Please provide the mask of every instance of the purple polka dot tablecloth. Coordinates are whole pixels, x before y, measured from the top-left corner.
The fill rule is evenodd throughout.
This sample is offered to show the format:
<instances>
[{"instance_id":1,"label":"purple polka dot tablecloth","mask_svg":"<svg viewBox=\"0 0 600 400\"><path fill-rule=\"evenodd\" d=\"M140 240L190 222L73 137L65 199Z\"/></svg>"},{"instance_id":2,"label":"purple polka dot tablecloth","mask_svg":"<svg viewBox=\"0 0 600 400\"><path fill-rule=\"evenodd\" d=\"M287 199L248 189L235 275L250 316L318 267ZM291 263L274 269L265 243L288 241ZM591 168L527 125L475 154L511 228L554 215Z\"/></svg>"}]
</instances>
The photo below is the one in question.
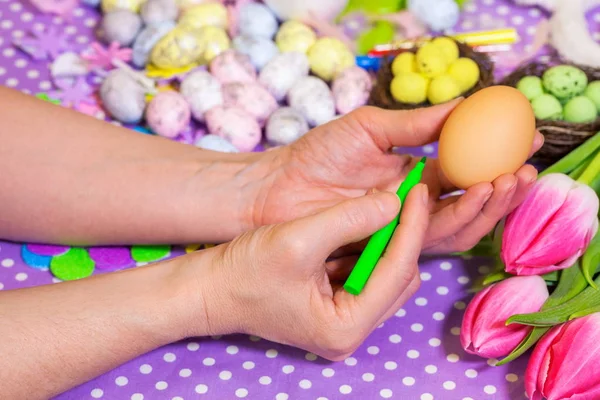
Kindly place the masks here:
<instances>
[{"instance_id":1,"label":"purple polka dot tablecloth","mask_svg":"<svg viewBox=\"0 0 600 400\"><path fill-rule=\"evenodd\" d=\"M62 400L107 399L111 400L252 399L348 399L454 400L525 399L523 378L527 356L505 366L493 368L494 360L487 361L467 354L461 349L459 338L461 319L470 297L469 288L474 280L489 271L489 258L424 258L420 263L422 284L417 294L389 320L376 329L354 355L341 362L331 363L305 352L272 343L256 337L241 336L194 338L158 349L57 397ZM49 30L65 39L70 50L80 52L94 40L94 30L100 18L96 10L83 6L76 8L69 19L39 14L27 3L15 0L0 0L0 84L33 94L55 90L49 74L48 61L35 61L13 45L14 41ZM37 246L0 242L0 291L59 282L49 271L75 255L68 248ZM535 33L535 26L544 15L538 8L517 8L507 0L473 0L467 4L456 30L473 30L512 26L518 28L522 41L516 46L526 49ZM106 273L113 269L131 267L184 253L185 249L169 248L116 248L112 249L89 249L87 256L96 263L96 273ZM600 8L589 13L588 20L596 39L600 39ZM427 146L419 150L422 155L435 153L435 146Z\"/></svg>"}]
</instances>

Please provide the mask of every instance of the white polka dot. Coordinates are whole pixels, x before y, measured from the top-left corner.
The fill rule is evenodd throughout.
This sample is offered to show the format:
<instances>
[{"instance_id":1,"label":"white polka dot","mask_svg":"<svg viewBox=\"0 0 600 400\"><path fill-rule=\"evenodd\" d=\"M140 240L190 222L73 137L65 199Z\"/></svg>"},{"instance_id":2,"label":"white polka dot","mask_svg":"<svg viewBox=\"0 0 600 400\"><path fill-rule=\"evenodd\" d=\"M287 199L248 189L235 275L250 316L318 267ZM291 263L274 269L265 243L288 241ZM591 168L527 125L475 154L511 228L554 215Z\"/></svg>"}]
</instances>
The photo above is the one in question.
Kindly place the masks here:
<instances>
[{"instance_id":1,"label":"white polka dot","mask_svg":"<svg viewBox=\"0 0 600 400\"><path fill-rule=\"evenodd\" d=\"M512 17L511 22L515 25L520 25L524 23L524 18L522 16L518 15Z\"/></svg>"},{"instance_id":2,"label":"white polka dot","mask_svg":"<svg viewBox=\"0 0 600 400\"><path fill-rule=\"evenodd\" d=\"M20 11L22 9L22 5L19 3L12 3L9 8L10 8L11 11L16 12Z\"/></svg>"},{"instance_id":3,"label":"white polka dot","mask_svg":"<svg viewBox=\"0 0 600 400\"><path fill-rule=\"evenodd\" d=\"M77 28L74 26L69 26L65 28L65 33L68 35L72 35L76 33L77 32Z\"/></svg>"},{"instance_id":4,"label":"white polka dot","mask_svg":"<svg viewBox=\"0 0 600 400\"><path fill-rule=\"evenodd\" d=\"M271 377L267 376L261 376L259 379L259 383L263 385L268 385L272 383L272 381Z\"/></svg>"},{"instance_id":5,"label":"white polka dot","mask_svg":"<svg viewBox=\"0 0 600 400\"><path fill-rule=\"evenodd\" d=\"M171 399L172 400L184 400L183 398L179 396L176 396Z\"/></svg>"},{"instance_id":6,"label":"white polka dot","mask_svg":"<svg viewBox=\"0 0 600 400\"><path fill-rule=\"evenodd\" d=\"M357 362L356 358L352 357L349 357L344 360L344 361L346 365L350 366L354 366L358 363Z\"/></svg>"},{"instance_id":7,"label":"white polka dot","mask_svg":"<svg viewBox=\"0 0 600 400\"><path fill-rule=\"evenodd\" d=\"M531 26L526 29L526 33L531 36L535 35L536 31L537 31L537 27L535 26Z\"/></svg>"},{"instance_id":8,"label":"white polka dot","mask_svg":"<svg viewBox=\"0 0 600 400\"><path fill-rule=\"evenodd\" d=\"M240 388L235 391L236 397L241 398L245 398L248 394L248 390L244 388Z\"/></svg>"},{"instance_id":9,"label":"white polka dot","mask_svg":"<svg viewBox=\"0 0 600 400\"><path fill-rule=\"evenodd\" d=\"M131 396L131 400L144 400L144 395L140 393L136 393Z\"/></svg>"},{"instance_id":10,"label":"white polka dot","mask_svg":"<svg viewBox=\"0 0 600 400\"><path fill-rule=\"evenodd\" d=\"M371 346L367 348L367 352L372 355L376 355L378 354L380 350L379 347L375 346Z\"/></svg>"},{"instance_id":11,"label":"white polka dot","mask_svg":"<svg viewBox=\"0 0 600 400\"><path fill-rule=\"evenodd\" d=\"M206 366L213 366L215 363L215 359L213 358L208 357L203 360L203 364Z\"/></svg>"},{"instance_id":12,"label":"white polka dot","mask_svg":"<svg viewBox=\"0 0 600 400\"><path fill-rule=\"evenodd\" d=\"M233 374L229 371L225 370L219 373L219 378L222 380L227 380L231 379L232 375Z\"/></svg>"},{"instance_id":13,"label":"white polka dot","mask_svg":"<svg viewBox=\"0 0 600 400\"><path fill-rule=\"evenodd\" d=\"M342 385L341 387L340 385L339 392L342 394L350 394L352 391L352 387L348 385Z\"/></svg>"},{"instance_id":14,"label":"white polka dot","mask_svg":"<svg viewBox=\"0 0 600 400\"><path fill-rule=\"evenodd\" d=\"M445 261L440 263L440 268L443 270L451 270L452 268L452 264L449 262Z\"/></svg>"},{"instance_id":15,"label":"white polka dot","mask_svg":"<svg viewBox=\"0 0 600 400\"><path fill-rule=\"evenodd\" d=\"M464 310L466 307L466 303L461 301L458 301L454 303L454 308L458 310Z\"/></svg>"},{"instance_id":16,"label":"white polka dot","mask_svg":"<svg viewBox=\"0 0 600 400\"><path fill-rule=\"evenodd\" d=\"M249 338L249 340L253 342L257 342L261 340L261 338L253 335L250 335Z\"/></svg>"},{"instance_id":17,"label":"white polka dot","mask_svg":"<svg viewBox=\"0 0 600 400\"><path fill-rule=\"evenodd\" d=\"M418 297L420 298L415 299L415 304L419 306L423 306L427 305L427 299L422 297Z\"/></svg>"},{"instance_id":18,"label":"white polka dot","mask_svg":"<svg viewBox=\"0 0 600 400\"><path fill-rule=\"evenodd\" d=\"M429 154L430 154L434 153L435 149L434 146L430 145L424 145L422 149L424 153Z\"/></svg>"},{"instance_id":19,"label":"white polka dot","mask_svg":"<svg viewBox=\"0 0 600 400\"><path fill-rule=\"evenodd\" d=\"M115 379L115 383L116 385L121 387L127 385L128 383L128 378L124 376L120 376Z\"/></svg>"},{"instance_id":20,"label":"white polka dot","mask_svg":"<svg viewBox=\"0 0 600 400\"><path fill-rule=\"evenodd\" d=\"M380 392L380 396L383 398L388 399L392 397L393 393L391 389L382 389Z\"/></svg>"},{"instance_id":21,"label":"white polka dot","mask_svg":"<svg viewBox=\"0 0 600 400\"><path fill-rule=\"evenodd\" d=\"M288 400L289 398L288 394L284 393L278 393L275 398L277 400Z\"/></svg>"},{"instance_id":22,"label":"white polka dot","mask_svg":"<svg viewBox=\"0 0 600 400\"><path fill-rule=\"evenodd\" d=\"M52 22L55 24L59 25L63 23L63 19L59 16L57 16L53 18Z\"/></svg>"},{"instance_id":23,"label":"white polka dot","mask_svg":"<svg viewBox=\"0 0 600 400\"><path fill-rule=\"evenodd\" d=\"M396 334L394 334L390 336L389 339L390 342L396 344L400 343L402 339L400 335Z\"/></svg>"},{"instance_id":24,"label":"white polka dot","mask_svg":"<svg viewBox=\"0 0 600 400\"><path fill-rule=\"evenodd\" d=\"M92 397L96 399L102 398L104 394L103 390L98 388L96 388L92 390L90 394L91 396Z\"/></svg>"},{"instance_id":25,"label":"white polka dot","mask_svg":"<svg viewBox=\"0 0 600 400\"><path fill-rule=\"evenodd\" d=\"M517 375L513 373L510 373L506 375L505 378L508 382L514 383L514 382L518 381L518 377Z\"/></svg>"},{"instance_id":26,"label":"white polka dot","mask_svg":"<svg viewBox=\"0 0 600 400\"><path fill-rule=\"evenodd\" d=\"M43 31L45 29L45 25L41 23L38 22L33 25L33 29L37 30L38 31Z\"/></svg>"},{"instance_id":27,"label":"white polka dot","mask_svg":"<svg viewBox=\"0 0 600 400\"><path fill-rule=\"evenodd\" d=\"M244 369L249 370L253 369L255 367L255 363L251 361L245 361L242 365Z\"/></svg>"},{"instance_id":28,"label":"white polka dot","mask_svg":"<svg viewBox=\"0 0 600 400\"><path fill-rule=\"evenodd\" d=\"M164 390L168 387L168 383L164 381L160 381L155 384L155 388L158 390Z\"/></svg>"},{"instance_id":29,"label":"white polka dot","mask_svg":"<svg viewBox=\"0 0 600 400\"><path fill-rule=\"evenodd\" d=\"M17 68L25 68L23 67L27 66L27 61L23 59L17 59L14 64Z\"/></svg>"},{"instance_id":30,"label":"white polka dot","mask_svg":"<svg viewBox=\"0 0 600 400\"><path fill-rule=\"evenodd\" d=\"M441 340L437 338L430 338L428 342L430 346L435 347L439 347L441 344Z\"/></svg>"},{"instance_id":31,"label":"white polka dot","mask_svg":"<svg viewBox=\"0 0 600 400\"><path fill-rule=\"evenodd\" d=\"M86 20L85 18L84 25L87 27L93 27L95 26L97 22L96 19L92 18L87 18Z\"/></svg>"},{"instance_id":32,"label":"white polka dot","mask_svg":"<svg viewBox=\"0 0 600 400\"><path fill-rule=\"evenodd\" d=\"M35 70L29 70L27 73L27 77L31 79L34 79L39 77L39 71Z\"/></svg>"},{"instance_id":33,"label":"white polka dot","mask_svg":"<svg viewBox=\"0 0 600 400\"><path fill-rule=\"evenodd\" d=\"M437 371L438 370L436 366L432 365L427 365L425 368L425 372L427 372L429 374L435 374Z\"/></svg>"},{"instance_id":34,"label":"white polka dot","mask_svg":"<svg viewBox=\"0 0 600 400\"><path fill-rule=\"evenodd\" d=\"M12 267L15 263L13 259L11 259L7 258L7 259L2 260L1 265L4 267L8 268Z\"/></svg>"},{"instance_id":35,"label":"white polka dot","mask_svg":"<svg viewBox=\"0 0 600 400\"><path fill-rule=\"evenodd\" d=\"M195 388L195 392L199 394L204 394L208 392L208 386L204 384L198 384Z\"/></svg>"},{"instance_id":36,"label":"white polka dot","mask_svg":"<svg viewBox=\"0 0 600 400\"><path fill-rule=\"evenodd\" d=\"M332 368L326 368L322 370L322 375L325 377L329 378L334 376L335 372Z\"/></svg>"},{"instance_id":37,"label":"white polka dot","mask_svg":"<svg viewBox=\"0 0 600 400\"><path fill-rule=\"evenodd\" d=\"M226 348L226 352L231 355L234 355L238 353L239 351L238 347L236 346L231 345Z\"/></svg>"},{"instance_id":38,"label":"white polka dot","mask_svg":"<svg viewBox=\"0 0 600 400\"><path fill-rule=\"evenodd\" d=\"M77 17L80 17L84 15L84 10L81 8L77 8L73 11L73 15Z\"/></svg>"},{"instance_id":39,"label":"white polka dot","mask_svg":"<svg viewBox=\"0 0 600 400\"><path fill-rule=\"evenodd\" d=\"M510 10L510 8L506 6L503 5L496 8L496 12L500 15L505 15L509 14Z\"/></svg>"},{"instance_id":40,"label":"white polka dot","mask_svg":"<svg viewBox=\"0 0 600 400\"><path fill-rule=\"evenodd\" d=\"M496 393L497 390L495 386L491 385L486 385L484 388L484 392L491 395Z\"/></svg>"},{"instance_id":41,"label":"white polka dot","mask_svg":"<svg viewBox=\"0 0 600 400\"><path fill-rule=\"evenodd\" d=\"M464 30L469 30L473 28L474 27L474 23L468 19L461 24L461 28L466 29Z\"/></svg>"},{"instance_id":42,"label":"white polka dot","mask_svg":"<svg viewBox=\"0 0 600 400\"><path fill-rule=\"evenodd\" d=\"M4 29L9 29L13 27L13 22L10 20L4 20L0 23L0 27L2 27Z\"/></svg>"},{"instance_id":43,"label":"white polka dot","mask_svg":"<svg viewBox=\"0 0 600 400\"><path fill-rule=\"evenodd\" d=\"M4 289L4 284L0 282L0 290Z\"/></svg>"},{"instance_id":44,"label":"white polka dot","mask_svg":"<svg viewBox=\"0 0 600 400\"><path fill-rule=\"evenodd\" d=\"M473 399L469 397L466 397L461 400L473 400ZM527 397L526 393L525 396L526 397Z\"/></svg>"},{"instance_id":45,"label":"white polka dot","mask_svg":"<svg viewBox=\"0 0 600 400\"><path fill-rule=\"evenodd\" d=\"M453 353L454 354L449 354L447 357L447 361L452 362L450 363L455 363L459 361L459 357L458 355Z\"/></svg>"},{"instance_id":46,"label":"white polka dot","mask_svg":"<svg viewBox=\"0 0 600 400\"><path fill-rule=\"evenodd\" d=\"M308 353L305 355L305 359L309 361L315 361L317 358L318 357L314 354L312 353Z\"/></svg>"},{"instance_id":47,"label":"white polka dot","mask_svg":"<svg viewBox=\"0 0 600 400\"><path fill-rule=\"evenodd\" d=\"M402 308L398 310L395 314L395 316L400 317L404 317L406 314L406 310L405 310Z\"/></svg>"},{"instance_id":48,"label":"white polka dot","mask_svg":"<svg viewBox=\"0 0 600 400\"><path fill-rule=\"evenodd\" d=\"M450 330L451 334L455 336L461 335L460 334L460 327L452 327Z\"/></svg>"},{"instance_id":49,"label":"white polka dot","mask_svg":"<svg viewBox=\"0 0 600 400\"><path fill-rule=\"evenodd\" d=\"M530 16L535 18L540 16L541 14L540 10L536 8L532 8L529 10L529 14Z\"/></svg>"},{"instance_id":50,"label":"white polka dot","mask_svg":"<svg viewBox=\"0 0 600 400\"><path fill-rule=\"evenodd\" d=\"M364 373L362 376L363 381L367 382L371 382L373 381L375 377L374 374L370 373Z\"/></svg>"},{"instance_id":51,"label":"white polka dot","mask_svg":"<svg viewBox=\"0 0 600 400\"><path fill-rule=\"evenodd\" d=\"M181 369L179 372L179 376L185 378L190 377L192 373L193 372L189 369L185 368L186 369Z\"/></svg>"},{"instance_id":52,"label":"white polka dot","mask_svg":"<svg viewBox=\"0 0 600 400\"><path fill-rule=\"evenodd\" d=\"M491 358L487 360L487 364L492 367L495 367L498 362L498 360L494 358Z\"/></svg>"},{"instance_id":53,"label":"white polka dot","mask_svg":"<svg viewBox=\"0 0 600 400\"><path fill-rule=\"evenodd\" d=\"M469 369L465 371L465 376L472 379L477 377L478 376L478 372L476 370L472 369Z\"/></svg>"},{"instance_id":54,"label":"white polka dot","mask_svg":"<svg viewBox=\"0 0 600 400\"><path fill-rule=\"evenodd\" d=\"M387 361L389 362L385 362L384 367L385 369L389 370L393 370L397 369L397 363L392 361Z\"/></svg>"},{"instance_id":55,"label":"white polka dot","mask_svg":"<svg viewBox=\"0 0 600 400\"><path fill-rule=\"evenodd\" d=\"M444 389L449 390L453 390L457 387L456 386L455 382L451 381L445 381L443 384Z\"/></svg>"},{"instance_id":56,"label":"white polka dot","mask_svg":"<svg viewBox=\"0 0 600 400\"><path fill-rule=\"evenodd\" d=\"M411 330L414 332L422 332L423 330L423 325L419 323L416 323L411 325Z\"/></svg>"},{"instance_id":57,"label":"white polka dot","mask_svg":"<svg viewBox=\"0 0 600 400\"><path fill-rule=\"evenodd\" d=\"M469 283L470 279L468 277L464 276L461 276L457 278L458 283L463 285Z\"/></svg>"},{"instance_id":58,"label":"white polka dot","mask_svg":"<svg viewBox=\"0 0 600 400\"><path fill-rule=\"evenodd\" d=\"M151 373L153 369L151 365L147 364L142 364L144 365L140 366L139 371L143 374L147 374Z\"/></svg>"},{"instance_id":59,"label":"white polka dot","mask_svg":"<svg viewBox=\"0 0 600 400\"><path fill-rule=\"evenodd\" d=\"M481 274L486 274L490 272L490 268L488 266L484 265L479 267L478 268L478 272Z\"/></svg>"},{"instance_id":60,"label":"white polka dot","mask_svg":"<svg viewBox=\"0 0 600 400\"><path fill-rule=\"evenodd\" d=\"M43 81L39 83L39 88L43 90L47 90L51 88L52 86L51 82L47 81Z\"/></svg>"},{"instance_id":61,"label":"white polka dot","mask_svg":"<svg viewBox=\"0 0 600 400\"><path fill-rule=\"evenodd\" d=\"M25 273L21 272L22 273L18 273L15 275L15 279L18 281L25 281L28 277L29 276Z\"/></svg>"},{"instance_id":62,"label":"white polka dot","mask_svg":"<svg viewBox=\"0 0 600 400\"><path fill-rule=\"evenodd\" d=\"M312 382L311 381L307 379L304 379L299 382L299 386L303 389L307 389L311 388L312 384Z\"/></svg>"},{"instance_id":63,"label":"white polka dot","mask_svg":"<svg viewBox=\"0 0 600 400\"><path fill-rule=\"evenodd\" d=\"M278 351L274 349L270 349L266 351L265 355L269 358L273 358L277 357L278 353Z\"/></svg>"},{"instance_id":64,"label":"white polka dot","mask_svg":"<svg viewBox=\"0 0 600 400\"><path fill-rule=\"evenodd\" d=\"M79 36L76 38L76 42L82 44L86 43L88 42L88 38L85 36Z\"/></svg>"},{"instance_id":65,"label":"white polka dot","mask_svg":"<svg viewBox=\"0 0 600 400\"><path fill-rule=\"evenodd\" d=\"M22 21L27 22L31 21L33 18L33 14L26 12L27 13L23 13L20 18Z\"/></svg>"},{"instance_id":66,"label":"white polka dot","mask_svg":"<svg viewBox=\"0 0 600 400\"><path fill-rule=\"evenodd\" d=\"M18 85L19 81L15 78L10 78L6 80L6 85L9 87L16 87Z\"/></svg>"},{"instance_id":67,"label":"white polka dot","mask_svg":"<svg viewBox=\"0 0 600 400\"><path fill-rule=\"evenodd\" d=\"M425 393L420 396L420 400L434 400L433 394L432 396L430 393Z\"/></svg>"},{"instance_id":68,"label":"white polka dot","mask_svg":"<svg viewBox=\"0 0 600 400\"><path fill-rule=\"evenodd\" d=\"M0 68L0 76L4 75L6 73L6 69L1 67Z\"/></svg>"},{"instance_id":69,"label":"white polka dot","mask_svg":"<svg viewBox=\"0 0 600 400\"><path fill-rule=\"evenodd\" d=\"M174 362L176 359L176 355L172 353L167 353L163 356L163 360L167 362Z\"/></svg>"},{"instance_id":70,"label":"white polka dot","mask_svg":"<svg viewBox=\"0 0 600 400\"><path fill-rule=\"evenodd\" d=\"M14 56L16 52L14 48L7 48L3 50L2 54L6 57L12 57Z\"/></svg>"},{"instance_id":71,"label":"white polka dot","mask_svg":"<svg viewBox=\"0 0 600 400\"><path fill-rule=\"evenodd\" d=\"M444 286L441 286L436 289L436 292L441 295L447 295L449 293L449 289L448 288Z\"/></svg>"},{"instance_id":72,"label":"white polka dot","mask_svg":"<svg viewBox=\"0 0 600 400\"><path fill-rule=\"evenodd\" d=\"M407 353L407 357L413 359L415 359L419 357L420 353L416 350L409 350Z\"/></svg>"},{"instance_id":73,"label":"white polka dot","mask_svg":"<svg viewBox=\"0 0 600 400\"><path fill-rule=\"evenodd\" d=\"M293 372L295 369L295 367L291 365L286 365L282 367L282 372L286 373L284 374L289 374Z\"/></svg>"},{"instance_id":74,"label":"white polka dot","mask_svg":"<svg viewBox=\"0 0 600 400\"><path fill-rule=\"evenodd\" d=\"M411 377L405 377L402 379L402 383L406 386L413 386L415 383L415 378Z\"/></svg>"},{"instance_id":75,"label":"white polka dot","mask_svg":"<svg viewBox=\"0 0 600 400\"><path fill-rule=\"evenodd\" d=\"M433 319L437 321L441 321L445 319L445 317L444 313L440 312L435 312L432 317L433 317Z\"/></svg>"}]
</instances>

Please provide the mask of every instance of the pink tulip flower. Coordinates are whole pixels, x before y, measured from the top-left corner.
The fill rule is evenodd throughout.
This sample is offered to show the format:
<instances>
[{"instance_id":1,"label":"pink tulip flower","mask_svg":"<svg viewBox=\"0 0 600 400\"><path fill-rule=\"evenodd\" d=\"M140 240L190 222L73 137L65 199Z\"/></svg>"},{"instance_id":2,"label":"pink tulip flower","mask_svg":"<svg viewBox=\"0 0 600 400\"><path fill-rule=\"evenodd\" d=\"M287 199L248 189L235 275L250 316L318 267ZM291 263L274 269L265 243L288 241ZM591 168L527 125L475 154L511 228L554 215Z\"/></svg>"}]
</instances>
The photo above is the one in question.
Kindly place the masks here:
<instances>
[{"instance_id":1,"label":"pink tulip flower","mask_svg":"<svg viewBox=\"0 0 600 400\"><path fill-rule=\"evenodd\" d=\"M552 329L539 341L530 358L525 375L525 383L527 396L533 400L596 400L600 398L600 313L594 313L582 318L576 319Z\"/></svg>"},{"instance_id":2,"label":"pink tulip flower","mask_svg":"<svg viewBox=\"0 0 600 400\"><path fill-rule=\"evenodd\" d=\"M515 324L506 326L506 320L516 314L530 313L539 311L549 295L545 281L540 276L524 276L522 277L512 277L496 284L491 285L476 295L467 307L462 323L460 338L462 346L466 352L488 358L496 358L508 355L528 334L532 328L527 326Z\"/></svg>"},{"instance_id":3,"label":"pink tulip flower","mask_svg":"<svg viewBox=\"0 0 600 400\"><path fill-rule=\"evenodd\" d=\"M563 174L548 174L537 181L525 201L507 217L502 240L501 258L505 265L506 272L518 275L529 275L542 274L570 267L585 251L598 229L598 218L599 202L598 197L590 186L577 182Z\"/></svg>"}]
</instances>

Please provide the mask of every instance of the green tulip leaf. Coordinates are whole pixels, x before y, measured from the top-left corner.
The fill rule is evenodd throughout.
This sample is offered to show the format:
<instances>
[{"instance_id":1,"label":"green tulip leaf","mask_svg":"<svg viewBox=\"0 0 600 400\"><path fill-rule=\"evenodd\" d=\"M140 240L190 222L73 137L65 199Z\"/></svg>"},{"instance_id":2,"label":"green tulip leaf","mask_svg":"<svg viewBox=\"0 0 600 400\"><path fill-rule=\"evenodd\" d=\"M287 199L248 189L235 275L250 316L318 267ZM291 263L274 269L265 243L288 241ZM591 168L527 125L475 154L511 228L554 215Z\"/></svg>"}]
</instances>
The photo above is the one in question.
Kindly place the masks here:
<instances>
[{"instance_id":1,"label":"green tulip leaf","mask_svg":"<svg viewBox=\"0 0 600 400\"><path fill-rule=\"evenodd\" d=\"M548 327L534 327L525 339L508 355L497 363L496 362L496 366L501 366L513 361L519 357L536 344L539 339L547 332L552 328Z\"/></svg>"},{"instance_id":2,"label":"green tulip leaf","mask_svg":"<svg viewBox=\"0 0 600 400\"><path fill-rule=\"evenodd\" d=\"M597 287L593 280L593 276L596 272L600 264L600 231L594 237L589 245L587 250L583 256L581 261L583 274L589 283L592 287L597 289Z\"/></svg>"},{"instance_id":3,"label":"green tulip leaf","mask_svg":"<svg viewBox=\"0 0 600 400\"><path fill-rule=\"evenodd\" d=\"M567 175L573 179L576 180L580 178L583 173L591 163L593 156L589 156L585 161Z\"/></svg>"},{"instance_id":4,"label":"green tulip leaf","mask_svg":"<svg viewBox=\"0 0 600 400\"><path fill-rule=\"evenodd\" d=\"M547 274L541 276L547 282L558 282L559 280L559 275L558 271L554 271Z\"/></svg>"},{"instance_id":5,"label":"green tulip leaf","mask_svg":"<svg viewBox=\"0 0 600 400\"><path fill-rule=\"evenodd\" d=\"M487 286L491 284L499 282L513 276L503 271L500 272L495 272L488 275L483 279L483 286Z\"/></svg>"},{"instance_id":6,"label":"green tulip leaf","mask_svg":"<svg viewBox=\"0 0 600 400\"><path fill-rule=\"evenodd\" d=\"M594 155L600 148L600 135L596 134L555 163L543 171L539 175L540 177L552 173L563 173L567 174L573 171L581 164L586 161L589 157Z\"/></svg>"}]
</instances>

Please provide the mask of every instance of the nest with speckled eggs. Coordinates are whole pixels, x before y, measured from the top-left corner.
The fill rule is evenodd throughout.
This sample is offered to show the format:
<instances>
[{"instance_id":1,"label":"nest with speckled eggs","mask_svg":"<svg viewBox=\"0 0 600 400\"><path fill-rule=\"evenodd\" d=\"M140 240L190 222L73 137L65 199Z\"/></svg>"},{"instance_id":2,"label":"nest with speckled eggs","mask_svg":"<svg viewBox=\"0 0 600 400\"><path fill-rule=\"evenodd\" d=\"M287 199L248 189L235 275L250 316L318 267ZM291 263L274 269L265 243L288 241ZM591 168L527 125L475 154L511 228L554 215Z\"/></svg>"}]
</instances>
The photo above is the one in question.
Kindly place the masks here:
<instances>
[{"instance_id":1,"label":"nest with speckled eggs","mask_svg":"<svg viewBox=\"0 0 600 400\"><path fill-rule=\"evenodd\" d=\"M390 88L394 75L392 72L392 64L394 57L383 58L379 71L377 72L376 81L371 92L368 104L374 106L386 109L406 110L432 106L428 101L416 104L412 103L404 103L396 101L392 95ZM460 96L467 97L484 88L493 85L494 81L494 63L487 54L475 51L473 48L461 42L455 41L459 50L459 57L469 58L477 64L480 72L479 79L475 85ZM415 53L418 51L418 45L406 50Z\"/></svg>"},{"instance_id":2,"label":"nest with speckled eggs","mask_svg":"<svg viewBox=\"0 0 600 400\"><path fill-rule=\"evenodd\" d=\"M562 120L548 120L536 119L536 127L545 136L545 142L542 148L534 155L533 160L548 165L552 164L563 157L600 131L600 116L595 121L587 123L579 123L569 122ZM600 80L600 69L595 69L567 62L554 57L544 62L537 60L527 62L516 69L509 75L504 78L499 84L516 87L519 81L526 76L536 76L541 78L546 70L555 65L570 65L578 68L586 74L589 82L597 80Z\"/></svg>"}]
</instances>

